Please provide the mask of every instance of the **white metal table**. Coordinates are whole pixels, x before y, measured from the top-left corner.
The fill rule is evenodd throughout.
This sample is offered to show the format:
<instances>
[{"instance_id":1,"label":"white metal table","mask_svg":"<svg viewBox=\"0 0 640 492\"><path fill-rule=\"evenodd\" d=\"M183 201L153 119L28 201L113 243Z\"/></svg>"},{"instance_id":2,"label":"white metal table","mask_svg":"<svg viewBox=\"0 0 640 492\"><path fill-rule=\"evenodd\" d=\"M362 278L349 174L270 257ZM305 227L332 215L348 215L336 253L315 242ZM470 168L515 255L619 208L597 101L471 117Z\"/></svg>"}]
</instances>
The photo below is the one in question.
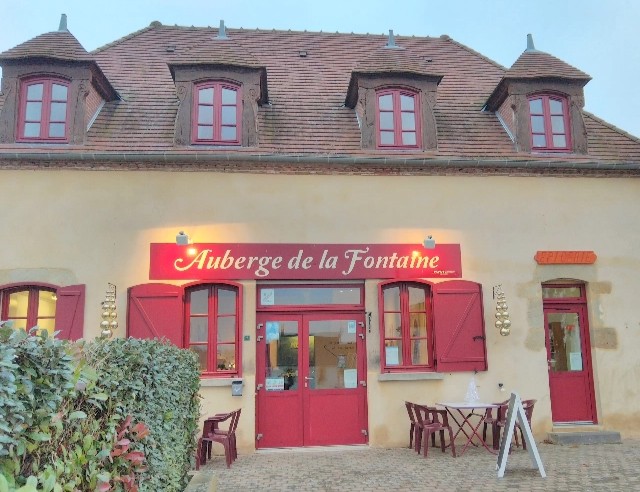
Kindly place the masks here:
<instances>
[{"instance_id":1,"label":"white metal table","mask_svg":"<svg viewBox=\"0 0 640 492\"><path fill-rule=\"evenodd\" d=\"M454 436L454 441L461 432L466 436L467 441L462 449L459 453L460 457L471 443L475 446L482 445L489 453L496 454L494 450L489 447L478 431L485 421L486 417L486 410L500 407L495 403L472 402L440 402L435 405L445 408L451 417L458 425L458 429ZM473 442L476 437L478 442ZM481 409L481 413L475 412Z\"/></svg>"}]
</instances>

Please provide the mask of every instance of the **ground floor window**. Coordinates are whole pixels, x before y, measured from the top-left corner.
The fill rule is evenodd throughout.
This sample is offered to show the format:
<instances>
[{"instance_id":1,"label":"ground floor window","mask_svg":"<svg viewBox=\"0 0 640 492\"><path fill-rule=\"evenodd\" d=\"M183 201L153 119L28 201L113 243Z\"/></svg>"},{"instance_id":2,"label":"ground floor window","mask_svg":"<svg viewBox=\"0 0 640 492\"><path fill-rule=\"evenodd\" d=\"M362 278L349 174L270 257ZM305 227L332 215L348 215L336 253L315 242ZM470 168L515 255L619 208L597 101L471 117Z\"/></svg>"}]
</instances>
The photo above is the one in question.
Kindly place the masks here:
<instances>
[{"instance_id":1,"label":"ground floor window","mask_svg":"<svg viewBox=\"0 0 640 492\"><path fill-rule=\"evenodd\" d=\"M59 331L58 338L75 339L82 337L84 314L84 285L79 285L64 287L41 284L13 284L6 286L0 286L0 320L9 321L11 326L15 328L28 330L36 326L52 335L55 331Z\"/></svg>"},{"instance_id":2,"label":"ground floor window","mask_svg":"<svg viewBox=\"0 0 640 492\"><path fill-rule=\"evenodd\" d=\"M431 344L429 335L432 330L427 328L431 324L430 301L430 290L428 285L408 282L397 282L384 285L382 289L382 315L383 351L382 357L384 369L395 368L429 368L432 364L432 358L429 352Z\"/></svg>"},{"instance_id":3,"label":"ground floor window","mask_svg":"<svg viewBox=\"0 0 640 492\"><path fill-rule=\"evenodd\" d=\"M466 371L479 371L487 369L485 334L482 301L482 290L480 284L462 280L454 280L435 283L419 280L410 281L393 280L379 283L379 300L381 352L381 372L394 372L438 371L443 372Z\"/></svg>"},{"instance_id":4,"label":"ground floor window","mask_svg":"<svg viewBox=\"0 0 640 492\"><path fill-rule=\"evenodd\" d=\"M138 338L163 338L180 347L191 349L198 355L202 376L225 377L237 376L241 374L241 349L242 289L240 285L232 282L219 282L215 283L199 283L180 286L158 283L144 284L132 287L128 292L128 308L127 335Z\"/></svg>"},{"instance_id":5,"label":"ground floor window","mask_svg":"<svg viewBox=\"0 0 640 492\"><path fill-rule=\"evenodd\" d=\"M235 374L237 366L239 339L237 288L231 286L214 284L195 287L187 291L186 313L187 321L185 327L188 333L185 338L188 342L187 347L198 354L202 372L213 374Z\"/></svg>"},{"instance_id":6,"label":"ground floor window","mask_svg":"<svg viewBox=\"0 0 640 492\"><path fill-rule=\"evenodd\" d=\"M53 334L55 323L55 313L57 297L55 290L36 287L31 287L25 286L7 290L3 292L2 299L2 309L0 318L7 321L11 321L14 328L27 330L36 326Z\"/></svg>"}]
</instances>

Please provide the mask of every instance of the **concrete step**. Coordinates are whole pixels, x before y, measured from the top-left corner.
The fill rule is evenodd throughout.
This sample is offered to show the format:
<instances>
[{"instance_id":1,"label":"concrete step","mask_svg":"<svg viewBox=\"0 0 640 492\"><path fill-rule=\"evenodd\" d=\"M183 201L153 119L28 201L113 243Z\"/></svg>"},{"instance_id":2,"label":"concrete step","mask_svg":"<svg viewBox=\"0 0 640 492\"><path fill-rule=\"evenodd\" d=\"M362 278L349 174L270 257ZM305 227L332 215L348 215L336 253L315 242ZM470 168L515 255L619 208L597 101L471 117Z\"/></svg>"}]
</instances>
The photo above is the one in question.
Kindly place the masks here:
<instances>
[{"instance_id":1,"label":"concrete step","mask_svg":"<svg viewBox=\"0 0 640 492\"><path fill-rule=\"evenodd\" d=\"M621 443L621 435L618 431L603 430L601 426L595 425L577 425L575 426L554 426L552 430L548 435L548 440L554 444L564 445L587 444L617 444Z\"/></svg>"}]
</instances>

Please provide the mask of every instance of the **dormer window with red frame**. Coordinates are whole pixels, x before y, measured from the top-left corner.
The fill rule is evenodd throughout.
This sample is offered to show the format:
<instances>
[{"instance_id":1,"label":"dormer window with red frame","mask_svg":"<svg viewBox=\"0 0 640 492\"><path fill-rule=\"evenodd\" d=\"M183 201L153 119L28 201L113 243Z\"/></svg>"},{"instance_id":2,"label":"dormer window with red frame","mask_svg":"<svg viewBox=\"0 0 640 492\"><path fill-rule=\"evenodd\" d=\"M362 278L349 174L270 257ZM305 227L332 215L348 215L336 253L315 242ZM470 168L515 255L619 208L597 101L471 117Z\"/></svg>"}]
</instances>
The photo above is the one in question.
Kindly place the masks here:
<instances>
[{"instance_id":1,"label":"dormer window with red frame","mask_svg":"<svg viewBox=\"0 0 640 492\"><path fill-rule=\"evenodd\" d=\"M420 140L419 101L417 93L402 89L386 89L377 92L377 125L378 135L377 142L379 148L418 148L421 144Z\"/></svg>"},{"instance_id":2,"label":"dormer window with red frame","mask_svg":"<svg viewBox=\"0 0 640 492\"><path fill-rule=\"evenodd\" d=\"M20 108L18 126L18 141L35 141L68 142L68 104L69 82L59 79L30 79L21 84Z\"/></svg>"},{"instance_id":3,"label":"dormer window with red frame","mask_svg":"<svg viewBox=\"0 0 640 492\"><path fill-rule=\"evenodd\" d=\"M568 113L568 106L566 98L560 96L550 95L536 95L528 97L529 103L531 136L532 150L563 151L567 151L571 150L571 144L570 125Z\"/></svg>"},{"instance_id":4,"label":"dormer window with red frame","mask_svg":"<svg viewBox=\"0 0 640 492\"><path fill-rule=\"evenodd\" d=\"M194 86L194 101L192 142L198 144L233 145L240 145L241 131L241 120L242 116L240 87L226 82L205 82Z\"/></svg>"}]
</instances>

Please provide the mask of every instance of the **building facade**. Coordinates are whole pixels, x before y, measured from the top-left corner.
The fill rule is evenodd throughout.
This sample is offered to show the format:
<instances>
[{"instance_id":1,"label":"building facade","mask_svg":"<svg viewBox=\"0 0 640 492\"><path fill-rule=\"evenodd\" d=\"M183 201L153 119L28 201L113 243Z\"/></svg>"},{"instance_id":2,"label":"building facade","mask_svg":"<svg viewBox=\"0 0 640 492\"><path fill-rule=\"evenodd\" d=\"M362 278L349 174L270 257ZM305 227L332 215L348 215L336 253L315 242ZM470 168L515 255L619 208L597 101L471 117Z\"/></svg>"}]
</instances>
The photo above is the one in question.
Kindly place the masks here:
<instances>
[{"instance_id":1,"label":"building facade","mask_svg":"<svg viewBox=\"0 0 640 492\"><path fill-rule=\"evenodd\" d=\"M340 444L406 446L408 426L404 402L431 403L463 400L472 376L484 401L504 401L512 391L537 400L532 425L536 438L558 429L618 430L624 437L637 437L639 320L634 301L640 286L640 220L635 212L640 194L640 140L584 111L583 88L590 76L533 46L533 41L509 69L446 37L429 38L255 30L172 27L156 23L88 54L62 22L59 30L41 35L0 54L3 76L0 100L0 194L6 201L0 216L6 241L0 257L0 317L22 327L38 326L70 339L92 338L101 334L101 303L109 282L118 287L119 336L163 337L200 355L203 416L240 407L239 449Z\"/></svg>"}]
</instances>

